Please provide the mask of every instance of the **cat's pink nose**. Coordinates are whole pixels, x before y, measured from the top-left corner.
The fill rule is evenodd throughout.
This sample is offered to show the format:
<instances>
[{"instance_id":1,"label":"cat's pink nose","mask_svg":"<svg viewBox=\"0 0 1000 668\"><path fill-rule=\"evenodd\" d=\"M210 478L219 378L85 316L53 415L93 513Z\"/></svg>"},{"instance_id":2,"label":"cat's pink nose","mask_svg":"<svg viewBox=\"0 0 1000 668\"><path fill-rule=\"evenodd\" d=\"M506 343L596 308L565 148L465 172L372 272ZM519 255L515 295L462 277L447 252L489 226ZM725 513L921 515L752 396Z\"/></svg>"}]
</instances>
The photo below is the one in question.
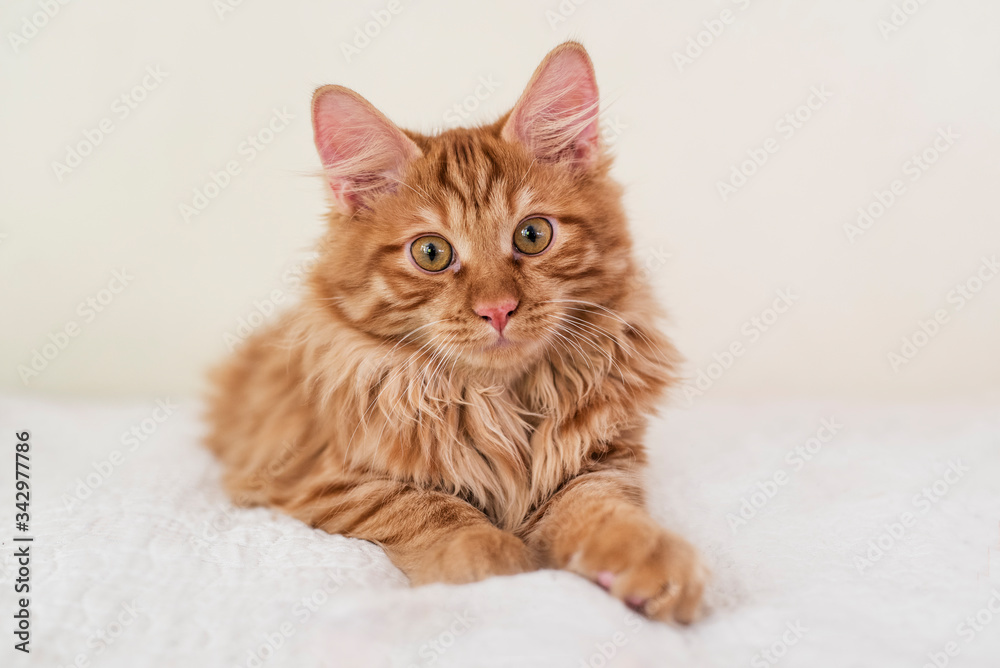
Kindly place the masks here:
<instances>
[{"instance_id":1,"label":"cat's pink nose","mask_svg":"<svg viewBox=\"0 0 1000 668\"><path fill-rule=\"evenodd\" d=\"M501 334L506 326L517 307L519 302L515 299L507 299L502 301L485 304L481 304L475 307L474 312L486 321Z\"/></svg>"}]
</instances>

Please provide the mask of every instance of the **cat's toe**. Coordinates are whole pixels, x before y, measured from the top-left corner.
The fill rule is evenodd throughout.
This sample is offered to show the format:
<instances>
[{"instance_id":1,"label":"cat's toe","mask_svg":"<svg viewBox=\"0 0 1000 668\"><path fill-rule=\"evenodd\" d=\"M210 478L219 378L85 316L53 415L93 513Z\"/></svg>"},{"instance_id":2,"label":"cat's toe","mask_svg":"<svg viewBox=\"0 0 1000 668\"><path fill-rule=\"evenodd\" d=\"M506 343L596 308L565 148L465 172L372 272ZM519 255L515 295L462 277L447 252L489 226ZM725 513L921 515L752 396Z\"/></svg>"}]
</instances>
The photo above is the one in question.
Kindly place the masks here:
<instances>
[{"instance_id":1,"label":"cat's toe","mask_svg":"<svg viewBox=\"0 0 1000 668\"><path fill-rule=\"evenodd\" d=\"M688 624L698 618L701 612L701 601L708 573L693 547L683 539L664 530L651 521L636 515L618 515L595 529L580 550L573 557L566 568L593 581L632 608L653 619Z\"/></svg>"}]
</instances>

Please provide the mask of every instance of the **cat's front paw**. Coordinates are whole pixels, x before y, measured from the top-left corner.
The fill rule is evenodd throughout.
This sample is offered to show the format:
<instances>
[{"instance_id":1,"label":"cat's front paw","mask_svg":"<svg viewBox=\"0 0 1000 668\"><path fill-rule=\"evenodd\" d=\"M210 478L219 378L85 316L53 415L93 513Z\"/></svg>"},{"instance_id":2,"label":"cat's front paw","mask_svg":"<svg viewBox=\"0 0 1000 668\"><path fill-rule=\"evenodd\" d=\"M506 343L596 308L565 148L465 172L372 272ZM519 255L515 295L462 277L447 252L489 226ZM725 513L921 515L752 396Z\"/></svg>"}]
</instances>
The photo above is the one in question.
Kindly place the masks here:
<instances>
[{"instance_id":1,"label":"cat's front paw","mask_svg":"<svg viewBox=\"0 0 1000 668\"><path fill-rule=\"evenodd\" d=\"M484 524L464 527L454 530L423 556L419 565L407 572L412 584L417 585L439 582L458 584L474 582L497 575L512 575L537 569L537 564L523 541L512 534L490 525Z\"/></svg>"},{"instance_id":2,"label":"cat's front paw","mask_svg":"<svg viewBox=\"0 0 1000 668\"><path fill-rule=\"evenodd\" d=\"M631 607L653 619L689 624L700 615L702 594L708 573L694 548L685 540L663 529L638 508L622 507L606 514L593 525L566 568L595 582Z\"/></svg>"}]
</instances>

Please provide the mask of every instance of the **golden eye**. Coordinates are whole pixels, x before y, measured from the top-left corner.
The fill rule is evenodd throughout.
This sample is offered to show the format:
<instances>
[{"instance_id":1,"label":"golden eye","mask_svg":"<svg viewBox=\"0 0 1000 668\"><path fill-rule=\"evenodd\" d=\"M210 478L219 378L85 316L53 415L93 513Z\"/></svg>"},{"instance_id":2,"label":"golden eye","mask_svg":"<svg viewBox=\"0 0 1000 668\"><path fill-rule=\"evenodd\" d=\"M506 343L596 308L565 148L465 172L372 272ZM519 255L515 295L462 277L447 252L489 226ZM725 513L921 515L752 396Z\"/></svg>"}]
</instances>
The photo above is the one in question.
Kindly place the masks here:
<instances>
[{"instance_id":1,"label":"golden eye","mask_svg":"<svg viewBox=\"0 0 1000 668\"><path fill-rule=\"evenodd\" d=\"M449 243L442 237L435 235L425 235L412 242L410 249L411 254L418 267L430 272L440 272L452 264L452 249Z\"/></svg>"},{"instance_id":2,"label":"golden eye","mask_svg":"<svg viewBox=\"0 0 1000 668\"><path fill-rule=\"evenodd\" d=\"M513 242L518 251L525 254L532 255L542 252L549 246L553 235L552 225L547 219L540 217L532 217L521 222L515 229Z\"/></svg>"}]
</instances>

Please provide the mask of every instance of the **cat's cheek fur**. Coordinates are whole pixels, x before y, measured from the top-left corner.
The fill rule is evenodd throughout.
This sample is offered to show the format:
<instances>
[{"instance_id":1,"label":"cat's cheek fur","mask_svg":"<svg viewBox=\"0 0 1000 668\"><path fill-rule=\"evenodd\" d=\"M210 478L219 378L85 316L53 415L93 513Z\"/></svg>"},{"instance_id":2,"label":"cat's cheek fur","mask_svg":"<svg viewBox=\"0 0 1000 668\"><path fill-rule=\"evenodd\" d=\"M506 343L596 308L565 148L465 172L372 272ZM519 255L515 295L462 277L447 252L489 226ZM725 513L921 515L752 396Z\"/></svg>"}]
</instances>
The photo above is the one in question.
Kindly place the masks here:
<instances>
[{"instance_id":1,"label":"cat's cheek fur","mask_svg":"<svg viewBox=\"0 0 1000 668\"><path fill-rule=\"evenodd\" d=\"M690 622L698 608L705 574L691 546L656 525L645 510L639 475L646 459L642 438L649 417L677 378L679 354L657 328L658 308L635 264L619 186L609 177L610 157L601 151L596 128L597 90L589 59L580 44L566 43L543 60L515 108L496 123L426 136L399 129L359 95L339 87L322 87L313 99L315 138L333 198L328 228L301 302L255 333L214 373L207 444L225 466L224 485L239 504L273 506L313 526L377 543L414 583L470 581L545 567L567 568L608 587L611 593L654 618ZM407 240L424 233L440 235L456 248L461 265L432 276L416 271L404 256ZM553 247L539 257L516 257L511 249L513 228L528 215L540 212L559 221ZM479 305L516 303L506 327L511 340L478 313Z\"/></svg>"}]
</instances>

